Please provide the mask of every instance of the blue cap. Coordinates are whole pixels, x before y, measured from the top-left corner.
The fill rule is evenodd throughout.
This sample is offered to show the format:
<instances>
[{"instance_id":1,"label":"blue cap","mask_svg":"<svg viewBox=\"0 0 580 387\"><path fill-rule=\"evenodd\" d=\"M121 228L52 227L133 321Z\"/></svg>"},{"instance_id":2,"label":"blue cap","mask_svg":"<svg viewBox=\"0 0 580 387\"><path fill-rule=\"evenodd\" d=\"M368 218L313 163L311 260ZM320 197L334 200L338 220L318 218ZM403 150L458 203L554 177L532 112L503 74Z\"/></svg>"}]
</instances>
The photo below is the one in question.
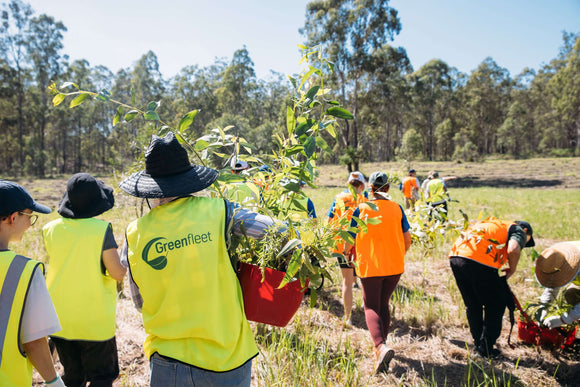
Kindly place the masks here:
<instances>
[{"instance_id":1,"label":"blue cap","mask_svg":"<svg viewBox=\"0 0 580 387\"><path fill-rule=\"evenodd\" d=\"M3 215L11 214L15 212L27 209L40 213L48 214L52 211L49 207L36 203L27 191L21 186L12 182L4 180L0 180L0 214Z\"/></svg>"}]
</instances>

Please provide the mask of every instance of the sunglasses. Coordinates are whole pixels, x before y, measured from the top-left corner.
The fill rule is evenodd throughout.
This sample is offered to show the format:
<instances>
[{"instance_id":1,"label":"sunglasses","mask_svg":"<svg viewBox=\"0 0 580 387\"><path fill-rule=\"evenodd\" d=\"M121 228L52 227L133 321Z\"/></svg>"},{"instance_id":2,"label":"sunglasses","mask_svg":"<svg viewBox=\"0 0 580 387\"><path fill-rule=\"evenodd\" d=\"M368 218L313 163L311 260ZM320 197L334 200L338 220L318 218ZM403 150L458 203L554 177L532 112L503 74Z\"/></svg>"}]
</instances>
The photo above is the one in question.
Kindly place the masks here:
<instances>
[{"instance_id":1,"label":"sunglasses","mask_svg":"<svg viewBox=\"0 0 580 387\"><path fill-rule=\"evenodd\" d=\"M35 224L38 218L38 215L34 214L30 214L22 212L19 211L18 213L22 215L26 215L26 216L30 217L30 222L31 226Z\"/></svg>"}]
</instances>

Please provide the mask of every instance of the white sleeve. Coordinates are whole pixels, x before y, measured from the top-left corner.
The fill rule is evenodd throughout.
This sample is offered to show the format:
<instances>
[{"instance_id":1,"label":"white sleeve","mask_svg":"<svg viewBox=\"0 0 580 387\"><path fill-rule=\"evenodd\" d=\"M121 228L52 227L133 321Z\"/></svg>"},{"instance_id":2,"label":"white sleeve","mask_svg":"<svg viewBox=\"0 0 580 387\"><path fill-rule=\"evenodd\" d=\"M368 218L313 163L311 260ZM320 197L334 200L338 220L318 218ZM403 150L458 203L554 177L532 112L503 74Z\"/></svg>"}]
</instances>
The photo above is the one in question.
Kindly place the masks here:
<instances>
[{"instance_id":1,"label":"white sleeve","mask_svg":"<svg viewBox=\"0 0 580 387\"><path fill-rule=\"evenodd\" d=\"M42 272L37 268L34 273L31 282L25 304L21 325L21 343L27 343L55 333L61 330L57 314L47 289L46 283Z\"/></svg>"}]
</instances>

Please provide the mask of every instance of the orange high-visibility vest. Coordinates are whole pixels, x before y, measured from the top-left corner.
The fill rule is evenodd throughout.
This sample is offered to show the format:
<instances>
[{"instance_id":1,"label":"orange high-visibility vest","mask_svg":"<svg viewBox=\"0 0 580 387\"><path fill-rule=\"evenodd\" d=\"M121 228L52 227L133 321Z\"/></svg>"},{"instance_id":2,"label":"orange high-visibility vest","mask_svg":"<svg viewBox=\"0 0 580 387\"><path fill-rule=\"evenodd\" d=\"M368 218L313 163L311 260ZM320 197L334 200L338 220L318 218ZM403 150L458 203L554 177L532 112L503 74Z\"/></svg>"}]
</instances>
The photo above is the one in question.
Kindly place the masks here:
<instances>
[{"instance_id":1,"label":"orange high-visibility vest","mask_svg":"<svg viewBox=\"0 0 580 387\"><path fill-rule=\"evenodd\" d=\"M409 176L404 178L402 185L403 189L402 190L404 197L409 198L413 197L412 196L412 188L416 188L414 189L418 190L417 182L417 179L418 178Z\"/></svg>"},{"instance_id":2,"label":"orange high-visibility vest","mask_svg":"<svg viewBox=\"0 0 580 387\"><path fill-rule=\"evenodd\" d=\"M356 250L357 275L362 278L395 275L404 273L405 244L401 222L403 217L402 208L396 203L389 200L371 200L378 208L378 212L373 210L367 203L359 204L360 219L365 220L372 218L380 217L381 222L377 224L367 224L367 231L357 233L355 242Z\"/></svg>"},{"instance_id":3,"label":"orange high-visibility vest","mask_svg":"<svg viewBox=\"0 0 580 387\"><path fill-rule=\"evenodd\" d=\"M334 214L333 220L335 221L345 216L348 221L346 227L349 227L351 218L354 211L358 204L366 202L367 200L363 194L358 194L354 198L350 191L346 192L342 192L336 196L334 210L333 208ZM342 254L344 249L345 243L340 237L336 237L336 244L335 248L331 249L332 252Z\"/></svg>"},{"instance_id":4,"label":"orange high-visibility vest","mask_svg":"<svg viewBox=\"0 0 580 387\"><path fill-rule=\"evenodd\" d=\"M515 224L514 222L504 221L491 217L475 224L468 228L455 242L451 249L450 256L458 256L470 259L480 263L484 265L499 269L506 263L507 259L508 229L511 225Z\"/></svg>"}]
</instances>

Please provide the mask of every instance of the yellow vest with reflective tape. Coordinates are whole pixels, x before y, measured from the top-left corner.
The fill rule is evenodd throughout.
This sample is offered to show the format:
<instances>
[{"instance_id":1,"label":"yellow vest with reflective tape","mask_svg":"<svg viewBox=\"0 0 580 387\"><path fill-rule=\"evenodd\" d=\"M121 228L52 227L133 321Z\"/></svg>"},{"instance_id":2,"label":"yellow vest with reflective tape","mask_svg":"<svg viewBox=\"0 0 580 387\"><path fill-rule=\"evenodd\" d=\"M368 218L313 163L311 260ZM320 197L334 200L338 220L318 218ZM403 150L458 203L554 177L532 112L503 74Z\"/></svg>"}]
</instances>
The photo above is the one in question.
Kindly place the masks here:
<instances>
[{"instance_id":1,"label":"yellow vest with reflective tape","mask_svg":"<svg viewBox=\"0 0 580 387\"><path fill-rule=\"evenodd\" d=\"M16 253L8 250L0 252L0 306L0 337L4 343L1 348L0 373L0 386L13 387L32 386L32 365L24 353L20 339L20 333L21 319L28 289L37 266L42 268L42 263L21 256L16 258ZM10 279L15 281L12 293L8 291ZM12 263L11 270L16 270L19 275L14 275L15 271L7 275ZM9 316L4 315L9 309Z\"/></svg>"},{"instance_id":2,"label":"yellow vest with reflective tape","mask_svg":"<svg viewBox=\"0 0 580 387\"><path fill-rule=\"evenodd\" d=\"M130 224L127 229L128 256L132 278L139 288L143 299L142 313L145 331L148 335L144 344L144 351L149 358L156 352L160 354L200 368L220 372L232 370L242 365L258 353L251 329L245 315L241 287L231 264L225 241L225 202L220 199L196 197L178 199L154 208L146 215Z\"/></svg>"},{"instance_id":3,"label":"yellow vest with reflective tape","mask_svg":"<svg viewBox=\"0 0 580 387\"><path fill-rule=\"evenodd\" d=\"M50 258L47 273L46 283L61 324L62 330L51 335L69 340L103 341L108 340L115 336L116 290L116 280L107 275L102 274L101 267L103 242L109 223L101 220L92 218L82 219L59 218L46 224L43 228L44 244Z\"/></svg>"}]
</instances>

